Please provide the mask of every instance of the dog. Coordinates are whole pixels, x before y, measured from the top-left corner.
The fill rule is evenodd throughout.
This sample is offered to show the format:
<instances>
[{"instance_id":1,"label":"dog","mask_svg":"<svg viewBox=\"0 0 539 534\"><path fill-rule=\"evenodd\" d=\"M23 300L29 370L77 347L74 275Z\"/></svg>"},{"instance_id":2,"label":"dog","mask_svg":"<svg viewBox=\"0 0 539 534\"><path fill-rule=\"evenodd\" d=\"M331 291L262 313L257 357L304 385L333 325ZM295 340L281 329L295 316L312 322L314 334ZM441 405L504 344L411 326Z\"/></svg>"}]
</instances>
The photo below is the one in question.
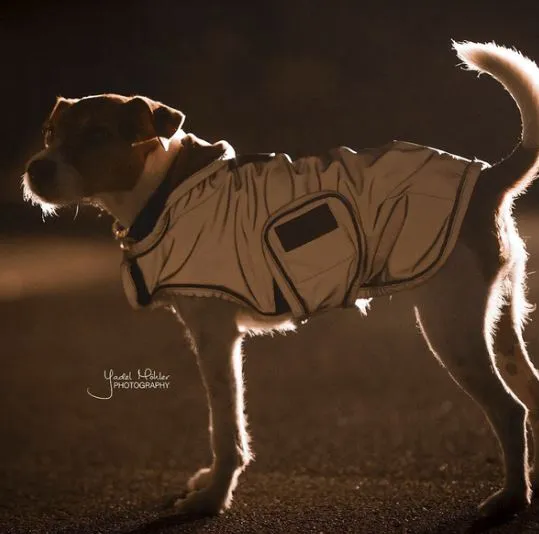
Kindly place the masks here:
<instances>
[{"instance_id":1,"label":"dog","mask_svg":"<svg viewBox=\"0 0 539 534\"><path fill-rule=\"evenodd\" d=\"M212 464L196 472L187 483L187 492L173 502L177 512L193 515L216 515L229 507L238 478L252 458L244 411L241 343L246 335L289 330L318 311L356 304L365 312L372 296L404 288L412 294L416 318L428 346L458 384L482 407L498 439L503 453L505 480L502 488L479 505L480 512L487 517L507 516L521 511L530 503L535 480L527 459L526 423L530 426L535 444L535 466L539 464L539 376L528 356L522 334L531 307L526 300L526 251L511 214L515 198L524 192L539 171L539 67L516 51L493 44L452 43L466 68L491 75L508 91L521 111L522 138L510 156L493 166L454 157L428 148L401 143L357 153L342 148L332 157L291 161L285 156L259 155L242 159L226 142L210 144L183 130L184 113L144 97L106 94L78 99L58 98L44 129L44 148L29 160L23 179L25 199L38 204L47 215L68 204L92 204L115 217L114 233L124 250L123 277L128 298L135 307L167 307L183 324L198 362L209 405ZM443 206L443 216L436 223L436 233L445 239L428 241L436 252L421 268L396 265L391 259L408 212L420 220ZM248 189L268 175L271 165L278 167L274 184L308 187L307 208L301 195L291 194L272 208L281 189ZM370 180L369 169L383 161L393 163L389 176L414 157L413 171L391 183ZM232 231L225 226L204 246L206 228L228 218L234 210L236 225ZM415 187L431 187L429 196L438 200L413 207L408 192ZM323 181L332 179L331 168L348 189L369 190L360 200ZM374 252L368 240L381 216L386 218ZM440 180L422 181L421 172L431 173L427 164L441 165ZM368 226L366 212L380 188L386 189ZM361 171L363 183L341 172L354 164ZM318 268L313 276L301 274L306 262ZM307 261L293 255L303 247L311 251ZM235 275L223 282L222 273L233 265ZM263 204L272 221L259 223ZM362 208L352 214L348 208L355 200ZM200 207L204 202L213 207L211 216ZM414 224L406 250L414 246ZM259 202L240 204L250 195ZM231 260L224 249L237 249Z\"/></svg>"}]
</instances>

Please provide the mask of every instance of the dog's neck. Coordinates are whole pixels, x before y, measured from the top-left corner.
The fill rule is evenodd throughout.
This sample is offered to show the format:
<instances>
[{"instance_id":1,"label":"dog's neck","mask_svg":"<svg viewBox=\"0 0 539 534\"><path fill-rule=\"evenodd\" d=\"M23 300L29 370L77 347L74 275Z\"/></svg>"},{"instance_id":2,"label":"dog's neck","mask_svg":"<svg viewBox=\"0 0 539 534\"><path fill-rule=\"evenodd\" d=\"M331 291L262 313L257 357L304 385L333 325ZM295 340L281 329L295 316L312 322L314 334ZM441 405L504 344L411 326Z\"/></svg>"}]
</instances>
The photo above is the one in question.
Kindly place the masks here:
<instances>
[{"instance_id":1,"label":"dog's neck","mask_svg":"<svg viewBox=\"0 0 539 534\"><path fill-rule=\"evenodd\" d=\"M162 182L180 150L185 133L180 129L169 139L155 139L156 148L148 154L140 177L134 188L128 191L107 193L100 193L96 199L97 203L114 217L122 227L129 228L148 201L152 194Z\"/></svg>"}]
</instances>

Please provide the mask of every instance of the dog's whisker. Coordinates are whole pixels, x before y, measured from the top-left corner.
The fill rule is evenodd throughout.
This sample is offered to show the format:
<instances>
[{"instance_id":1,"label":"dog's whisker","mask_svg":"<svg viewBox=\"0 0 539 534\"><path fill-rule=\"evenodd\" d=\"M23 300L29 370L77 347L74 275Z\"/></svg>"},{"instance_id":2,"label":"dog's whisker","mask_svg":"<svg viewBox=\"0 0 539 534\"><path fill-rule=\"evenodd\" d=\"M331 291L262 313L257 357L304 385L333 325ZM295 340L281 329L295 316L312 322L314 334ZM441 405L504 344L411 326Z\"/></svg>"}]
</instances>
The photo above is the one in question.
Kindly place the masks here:
<instances>
[{"instance_id":1,"label":"dog's whisker","mask_svg":"<svg viewBox=\"0 0 539 534\"><path fill-rule=\"evenodd\" d=\"M58 215L57 211L58 207L56 204L52 204L41 199L36 195L33 192L28 184L27 174L25 173L22 177L22 181L21 186L23 190L23 198L25 202L30 202L34 206L39 206L41 209L41 217L44 222L46 217L51 216Z\"/></svg>"},{"instance_id":2,"label":"dog's whisker","mask_svg":"<svg viewBox=\"0 0 539 534\"><path fill-rule=\"evenodd\" d=\"M21 186L23 189L23 197L24 201L29 202L35 206L39 206L42 211L42 218L44 221L47 216L53 216L57 215L57 210L58 206L54 204L44 201L32 192L28 183L28 177L27 173L23 173L22 178Z\"/></svg>"}]
</instances>

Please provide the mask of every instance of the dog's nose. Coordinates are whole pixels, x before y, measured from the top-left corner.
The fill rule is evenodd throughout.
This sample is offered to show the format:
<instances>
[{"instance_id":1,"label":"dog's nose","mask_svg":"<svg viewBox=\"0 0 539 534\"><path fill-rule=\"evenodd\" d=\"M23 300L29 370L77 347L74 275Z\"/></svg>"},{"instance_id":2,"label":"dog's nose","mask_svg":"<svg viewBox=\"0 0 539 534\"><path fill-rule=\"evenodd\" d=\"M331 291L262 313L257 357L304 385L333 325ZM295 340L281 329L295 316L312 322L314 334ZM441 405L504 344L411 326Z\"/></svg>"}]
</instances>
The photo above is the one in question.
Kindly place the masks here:
<instances>
[{"instance_id":1,"label":"dog's nose","mask_svg":"<svg viewBox=\"0 0 539 534\"><path fill-rule=\"evenodd\" d=\"M28 167L27 172L32 183L37 186L44 185L48 182L52 181L56 172L56 163L52 160L43 158L32 161Z\"/></svg>"}]
</instances>

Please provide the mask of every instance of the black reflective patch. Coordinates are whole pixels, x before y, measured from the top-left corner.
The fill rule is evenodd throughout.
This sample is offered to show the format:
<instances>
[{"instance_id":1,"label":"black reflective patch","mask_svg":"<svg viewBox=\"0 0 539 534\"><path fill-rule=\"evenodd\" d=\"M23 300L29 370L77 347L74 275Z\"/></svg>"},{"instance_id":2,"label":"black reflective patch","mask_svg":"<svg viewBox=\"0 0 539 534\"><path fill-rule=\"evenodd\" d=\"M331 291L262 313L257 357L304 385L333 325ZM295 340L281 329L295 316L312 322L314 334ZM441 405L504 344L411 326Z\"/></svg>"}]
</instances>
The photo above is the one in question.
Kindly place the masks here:
<instances>
[{"instance_id":1,"label":"black reflective patch","mask_svg":"<svg viewBox=\"0 0 539 534\"><path fill-rule=\"evenodd\" d=\"M291 220L276 227L275 231L283 247L286 252L290 251L318 238L338 228L338 224L332 212L327 204L322 204Z\"/></svg>"},{"instance_id":2,"label":"black reflective patch","mask_svg":"<svg viewBox=\"0 0 539 534\"><path fill-rule=\"evenodd\" d=\"M130 261L130 274L135 286L137 294L137 301L140 306L146 306L150 304L151 300L151 296L148 290L140 267L135 259Z\"/></svg>"}]
</instances>

